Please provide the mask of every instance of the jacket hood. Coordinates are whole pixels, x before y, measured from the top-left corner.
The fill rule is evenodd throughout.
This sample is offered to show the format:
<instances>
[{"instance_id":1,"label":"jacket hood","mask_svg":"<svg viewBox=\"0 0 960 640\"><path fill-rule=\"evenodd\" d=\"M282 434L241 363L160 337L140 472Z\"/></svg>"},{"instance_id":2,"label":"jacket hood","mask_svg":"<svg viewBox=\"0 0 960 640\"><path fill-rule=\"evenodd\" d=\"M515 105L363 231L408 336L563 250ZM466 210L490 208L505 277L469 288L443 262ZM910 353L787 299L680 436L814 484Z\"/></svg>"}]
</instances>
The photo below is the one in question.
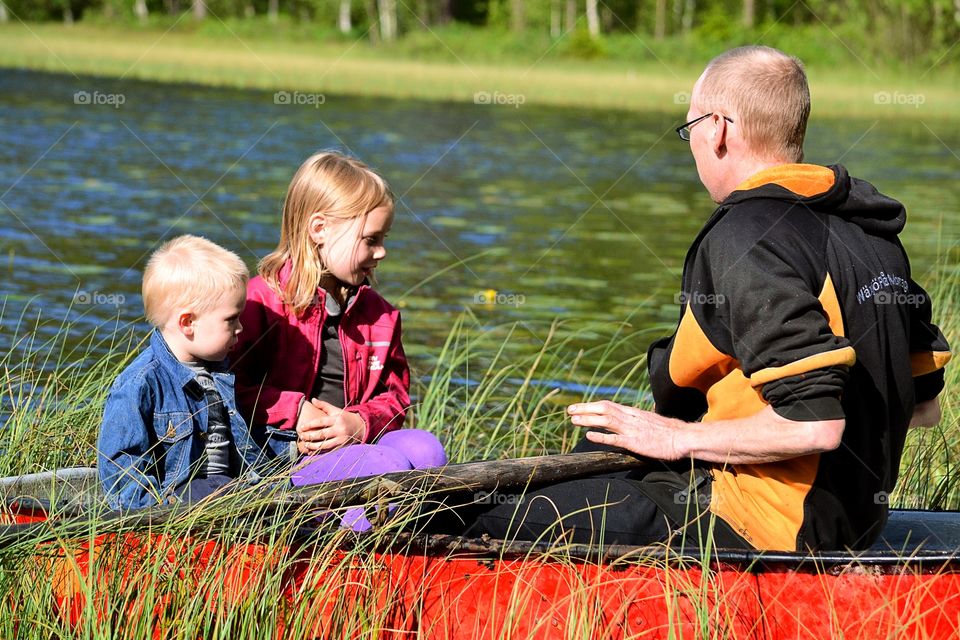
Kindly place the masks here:
<instances>
[{"instance_id":1,"label":"jacket hood","mask_svg":"<svg viewBox=\"0 0 960 640\"><path fill-rule=\"evenodd\" d=\"M880 193L873 185L865 181L850 177L842 165L825 166L802 164L785 164L759 172L738 186L722 204L731 205L757 198L774 199L799 203L815 211L839 217L859 226L869 233L876 235L897 235L903 228L906 221L906 211L901 203Z\"/></svg>"}]
</instances>

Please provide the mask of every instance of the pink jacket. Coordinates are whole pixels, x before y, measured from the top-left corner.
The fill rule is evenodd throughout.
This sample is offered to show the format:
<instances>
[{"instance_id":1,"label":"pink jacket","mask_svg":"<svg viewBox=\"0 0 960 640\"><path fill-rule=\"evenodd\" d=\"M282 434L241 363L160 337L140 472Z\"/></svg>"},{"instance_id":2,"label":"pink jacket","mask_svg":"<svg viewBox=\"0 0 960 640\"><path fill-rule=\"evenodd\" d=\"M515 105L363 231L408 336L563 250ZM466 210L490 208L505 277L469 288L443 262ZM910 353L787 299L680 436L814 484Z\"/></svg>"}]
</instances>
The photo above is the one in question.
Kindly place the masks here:
<instances>
[{"instance_id":1,"label":"pink jacket","mask_svg":"<svg viewBox=\"0 0 960 640\"><path fill-rule=\"evenodd\" d=\"M259 275L249 281L246 306L241 316L242 331L231 355L232 368L235 373L238 405L250 424L288 430L295 428L301 401L311 393L318 373L322 344L321 330L325 317L325 290L318 288L318 301L300 317L293 315ZM409 402L409 371L401 340L400 313L370 287L363 284L344 312L338 329L343 350L346 394L344 409L359 414L366 424L363 442L368 444L382 434L397 429L402 425ZM280 279L284 283L290 271L289 263L281 270Z\"/></svg>"}]
</instances>

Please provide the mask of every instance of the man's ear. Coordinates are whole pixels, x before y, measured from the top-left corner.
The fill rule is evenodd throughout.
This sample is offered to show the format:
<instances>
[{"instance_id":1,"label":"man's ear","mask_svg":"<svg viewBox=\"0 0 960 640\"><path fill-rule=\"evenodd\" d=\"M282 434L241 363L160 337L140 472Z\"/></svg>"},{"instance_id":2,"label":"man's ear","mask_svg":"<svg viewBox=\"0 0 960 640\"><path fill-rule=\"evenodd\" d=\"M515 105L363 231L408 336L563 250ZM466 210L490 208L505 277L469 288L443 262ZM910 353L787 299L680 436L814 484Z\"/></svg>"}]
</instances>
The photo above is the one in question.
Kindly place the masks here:
<instances>
[{"instance_id":1,"label":"man's ear","mask_svg":"<svg viewBox=\"0 0 960 640\"><path fill-rule=\"evenodd\" d=\"M319 246L323 245L325 240L326 224L326 219L324 215L320 213L313 213L308 220L308 232L313 243Z\"/></svg>"},{"instance_id":2,"label":"man's ear","mask_svg":"<svg viewBox=\"0 0 960 640\"><path fill-rule=\"evenodd\" d=\"M727 152L727 122L723 114L715 113L712 117L715 127L712 142L712 146L716 157L721 158L725 156Z\"/></svg>"},{"instance_id":3,"label":"man's ear","mask_svg":"<svg viewBox=\"0 0 960 640\"><path fill-rule=\"evenodd\" d=\"M193 337L194 333L194 328L193 324L195 319L194 313L187 311L180 313L177 317L177 322L178 328L183 335L189 337Z\"/></svg>"}]
</instances>

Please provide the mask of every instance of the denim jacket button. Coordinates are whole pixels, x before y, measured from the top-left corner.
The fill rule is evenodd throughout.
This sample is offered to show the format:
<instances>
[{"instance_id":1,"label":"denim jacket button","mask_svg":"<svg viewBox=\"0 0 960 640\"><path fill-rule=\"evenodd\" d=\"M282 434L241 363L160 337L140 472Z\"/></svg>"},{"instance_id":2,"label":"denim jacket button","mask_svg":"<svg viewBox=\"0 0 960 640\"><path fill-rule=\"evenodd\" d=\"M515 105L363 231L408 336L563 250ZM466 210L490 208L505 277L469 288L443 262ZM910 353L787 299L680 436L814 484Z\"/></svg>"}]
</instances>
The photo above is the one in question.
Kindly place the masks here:
<instances>
[{"instance_id":1,"label":"denim jacket button","mask_svg":"<svg viewBox=\"0 0 960 640\"><path fill-rule=\"evenodd\" d=\"M176 431L172 420L168 421L166 436L168 438L172 438L176 435Z\"/></svg>"}]
</instances>

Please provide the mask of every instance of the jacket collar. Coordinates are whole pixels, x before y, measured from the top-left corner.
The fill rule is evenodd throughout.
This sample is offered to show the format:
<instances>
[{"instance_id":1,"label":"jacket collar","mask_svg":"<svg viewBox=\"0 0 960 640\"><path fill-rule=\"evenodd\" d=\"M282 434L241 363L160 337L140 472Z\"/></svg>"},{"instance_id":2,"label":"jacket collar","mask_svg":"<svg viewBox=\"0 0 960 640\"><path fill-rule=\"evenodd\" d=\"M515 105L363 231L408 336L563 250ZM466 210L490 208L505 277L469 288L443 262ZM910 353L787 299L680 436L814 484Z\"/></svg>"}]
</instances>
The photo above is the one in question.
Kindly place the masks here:
<instances>
[{"instance_id":1,"label":"jacket collar","mask_svg":"<svg viewBox=\"0 0 960 640\"><path fill-rule=\"evenodd\" d=\"M173 354L159 330L154 329L150 337L150 347L157 362L162 369L173 379L176 384L182 388L186 388L189 384L195 380L195 374L184 364L179 361Z\"/></svg>"},{"instance_id":2,"label":"jacket collar","mask_svg":"<svg viewBox=\"0 0 960 640\"><path fill-rule=\"evenodd\" d=\"M756 173L739 185L721 204L730 205L756 198L776 199L791 202L801 202L813 209L831 209L837 207L846 200L850 190L850 179L844 167L840 165L823 166L806 164L783 164Z\"/></svg>"}]
</instances>

